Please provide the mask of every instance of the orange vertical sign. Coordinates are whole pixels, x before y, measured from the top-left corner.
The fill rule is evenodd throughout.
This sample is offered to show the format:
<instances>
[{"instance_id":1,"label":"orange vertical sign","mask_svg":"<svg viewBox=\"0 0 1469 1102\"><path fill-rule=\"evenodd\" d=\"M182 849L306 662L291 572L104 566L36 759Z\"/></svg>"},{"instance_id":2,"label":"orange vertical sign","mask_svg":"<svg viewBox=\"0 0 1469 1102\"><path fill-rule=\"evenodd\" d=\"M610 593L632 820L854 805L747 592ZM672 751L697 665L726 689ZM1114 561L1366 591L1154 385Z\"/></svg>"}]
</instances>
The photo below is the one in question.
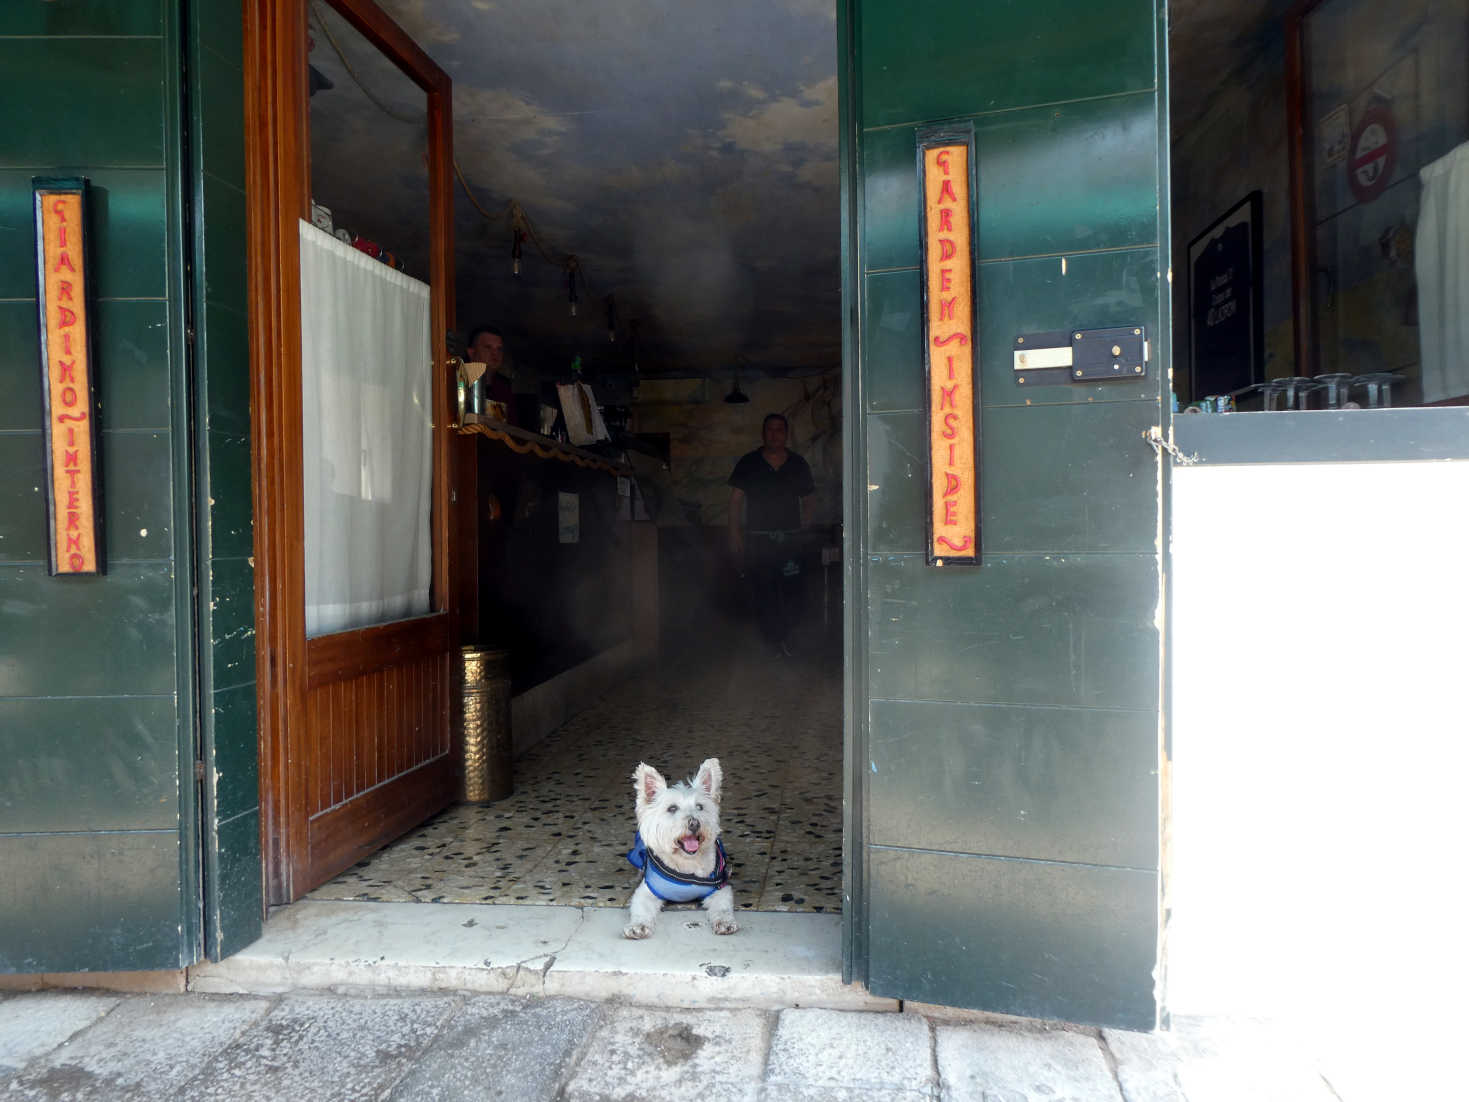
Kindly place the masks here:
<instances>
[{"instance_id":1,"label":"orange vertical sign","mask_svg":"<svg viewBox=\"0 0 1469 1102\"><path fill-rule=\"evenodd\" d=\"M96 503L96 430L92 394L92 366L90 352L84 190L83 181L37 181L34 189L38 246L38 291L49 492L47 497L50 526L50 568L52 574L89 574L101 572Z\"/></svg>"},{"instance_id":2,"label":"orange vertical sign","mask_svg":"<svg viewBox=\"0 0 1469 1102\"><path fill-rule=\"evenodd\" d=\"M976 406L973 258L970 194L970 143L963 141L921 146L923 213L923 262L929 444L928 562L935 564L978 562Z\"/></svg>"}]
</instances>

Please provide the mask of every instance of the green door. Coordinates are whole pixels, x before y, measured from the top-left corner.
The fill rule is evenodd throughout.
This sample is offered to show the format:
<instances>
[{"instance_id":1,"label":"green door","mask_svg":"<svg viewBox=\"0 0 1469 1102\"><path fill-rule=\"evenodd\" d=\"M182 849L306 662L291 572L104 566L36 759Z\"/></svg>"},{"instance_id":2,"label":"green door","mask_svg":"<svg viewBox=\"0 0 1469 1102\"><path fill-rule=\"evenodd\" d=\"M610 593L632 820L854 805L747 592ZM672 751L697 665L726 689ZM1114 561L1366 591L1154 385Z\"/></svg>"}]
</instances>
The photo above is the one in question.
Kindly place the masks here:
<instances>
[{"instance_id":1,"label":"green door","mask_svg":"<svg viewBox=\"0 0 1469 1102\"><path fill-rule=\"evenodd\" d=\"M1143 436L1168 417L1166 23L1155 0L1030 0L1019 2L852 0L840 6L847 405L854 425L846 468L848 543L848 971L877 994L1014 1014L1147 1029L1159 1015L1161 676L1161 465ZM980 565L930 566L925 544L929 488L917 140L932 125L974 129ZM1017 336L1118 327L1144 328L1152 355L1141 377L1020 385L1014 365Z\"/></svg>"}]
</instances>

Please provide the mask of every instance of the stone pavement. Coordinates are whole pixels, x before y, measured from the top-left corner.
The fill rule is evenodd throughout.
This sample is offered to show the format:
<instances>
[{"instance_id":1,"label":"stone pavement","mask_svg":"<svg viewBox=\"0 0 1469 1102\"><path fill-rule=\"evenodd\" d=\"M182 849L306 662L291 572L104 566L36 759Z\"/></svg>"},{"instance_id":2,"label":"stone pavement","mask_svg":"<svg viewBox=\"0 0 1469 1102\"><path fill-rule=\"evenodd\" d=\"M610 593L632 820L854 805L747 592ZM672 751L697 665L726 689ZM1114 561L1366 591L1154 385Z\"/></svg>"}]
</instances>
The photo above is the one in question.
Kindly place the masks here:
<instances>
[{"instance_id":1,"label":"stone pavement","mask_svg":"<svg viewBox=\"0 0 1469 1102\"><path fill-rule=\"evenodd\" d=\"M669 1009L570 999L441 993L229 995L41 991L0 995L0 1100L254 1099L533 1100L851 1100L972 1099L978 1102L1246 1102L1331 1102L1342 1097L1287 1038L1257 1022L1182 1021L1170 1033L1149 1035L974 1016L928 1007L928 1013L785 1009Z\"/></svg>"}]
</instances>

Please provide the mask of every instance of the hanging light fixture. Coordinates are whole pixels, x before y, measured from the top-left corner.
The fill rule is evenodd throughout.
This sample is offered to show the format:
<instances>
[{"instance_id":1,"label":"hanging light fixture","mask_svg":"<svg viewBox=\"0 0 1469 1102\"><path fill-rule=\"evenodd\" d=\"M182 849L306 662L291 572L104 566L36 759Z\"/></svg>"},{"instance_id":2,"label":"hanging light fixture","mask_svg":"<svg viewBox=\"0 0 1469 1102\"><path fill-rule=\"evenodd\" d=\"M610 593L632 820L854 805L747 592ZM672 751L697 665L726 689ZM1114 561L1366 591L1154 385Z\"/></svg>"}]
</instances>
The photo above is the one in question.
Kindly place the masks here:
<instances>
[{"instance_id":1,"label":"hanging light fixture","mask_svg":"<svg viewBox=\"0 0 1469 1102\"><path fill-rule=\"evenodd\" d=\"M571 317L576 317L578 300L577 287L578 260L573 254L567 258L566 263L568 286L568 297Z\"/></svg>"},{"instance_id":2,"label":"hanging light fixture","mask_svg":"<svg viewBox=\"0 0 1469 1102\"><path fill-rule=\"evenodd\" d=\"M728 404L739 404L748 403L750 399L740 388L738 371L734 376L733 386L731 392L724 397L723 401Z\"/></svg>"},{"instance_id":3,"label":"hanging light fixture","mask_svg":"<svg viewBox=\"0 0 1469 1102\"><path fill-rule=\"evenodd\" d=\"M526 235L524 229L517 226L513 229L512 252L512 267L513 275L519 276L521 271L521 263L523 251L523 243Z\"/></svg>"},{"instance_id":4,"label":"hanging light fixture","mask_svg":"<svg viewBox=\"0 0 1469 1102\"><path fill-rule=\"evenodd\" d=\"M615 343L616 337L616 305L614 295L609 293L605 299L607 319L607 327L609 343Z\"/></svg>"}]
</instances>

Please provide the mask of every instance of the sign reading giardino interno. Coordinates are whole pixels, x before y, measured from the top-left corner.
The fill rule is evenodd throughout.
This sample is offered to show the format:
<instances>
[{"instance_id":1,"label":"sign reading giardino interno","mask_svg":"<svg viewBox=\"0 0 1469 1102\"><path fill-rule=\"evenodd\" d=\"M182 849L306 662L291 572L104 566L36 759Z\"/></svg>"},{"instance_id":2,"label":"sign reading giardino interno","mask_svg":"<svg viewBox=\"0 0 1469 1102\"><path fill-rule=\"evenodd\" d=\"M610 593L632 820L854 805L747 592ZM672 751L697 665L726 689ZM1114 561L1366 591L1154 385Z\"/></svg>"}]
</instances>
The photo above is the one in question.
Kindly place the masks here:
<instances>
[{"instance_id":1,"label":"sign reading giardino interno","mask_svg":"<svg viewBox=\"0 0 1469 1102\"><path fill-rule=\"evenodd\" d=\"M101 574L103 565L97 504L97 434L93 396L86 223L86 181L79 179L37 179L33 180L37 241L38 302L46 460L50 574Z\"/></svg>"}]
</instances>

